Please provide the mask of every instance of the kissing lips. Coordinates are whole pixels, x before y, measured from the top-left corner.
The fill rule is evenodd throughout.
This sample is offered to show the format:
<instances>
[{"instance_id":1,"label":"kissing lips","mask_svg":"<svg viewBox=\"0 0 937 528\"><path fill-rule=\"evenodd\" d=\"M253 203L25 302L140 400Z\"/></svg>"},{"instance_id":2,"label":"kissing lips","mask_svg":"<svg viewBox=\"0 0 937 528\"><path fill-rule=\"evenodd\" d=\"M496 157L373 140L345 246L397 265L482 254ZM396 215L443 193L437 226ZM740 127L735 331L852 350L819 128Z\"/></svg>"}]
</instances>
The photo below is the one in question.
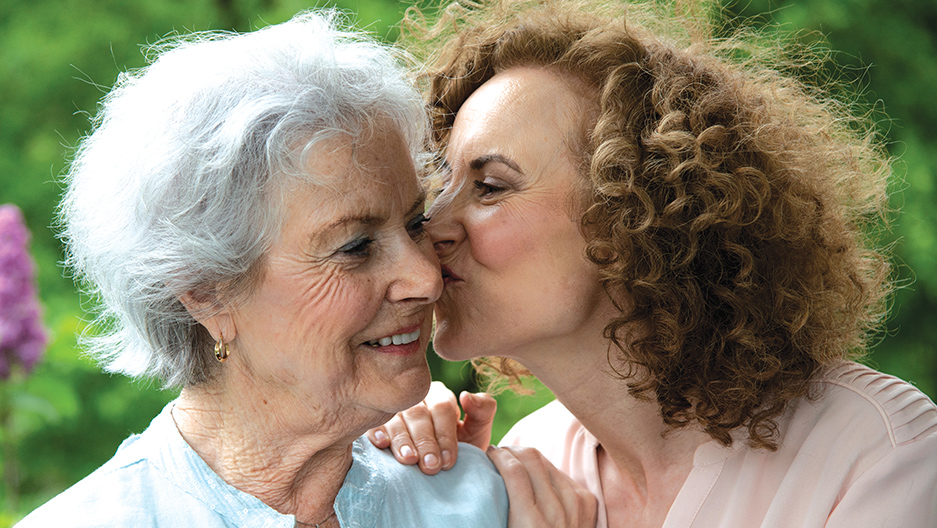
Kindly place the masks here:
<instances>
[{"instance_id":1,"label":"kissing lips","mask_svg":"<svg viewBox=\"0 0 937 528\"><path fill-rule=\"evenodd\" d=\"M448 266L442 264L441 269L444 286L448 285L455 282L462 281L461 277L454 273L452 271Z\"/></svg>"}]
</instances>

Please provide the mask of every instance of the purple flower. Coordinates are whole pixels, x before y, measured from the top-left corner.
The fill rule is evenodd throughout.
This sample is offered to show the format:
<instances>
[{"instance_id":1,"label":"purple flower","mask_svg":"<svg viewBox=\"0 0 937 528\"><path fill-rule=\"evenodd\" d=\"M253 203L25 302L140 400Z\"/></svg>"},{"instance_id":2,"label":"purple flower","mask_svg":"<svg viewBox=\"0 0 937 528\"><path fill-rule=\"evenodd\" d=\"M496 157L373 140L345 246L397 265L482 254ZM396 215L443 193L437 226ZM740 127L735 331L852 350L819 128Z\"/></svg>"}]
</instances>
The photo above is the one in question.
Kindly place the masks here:
<instances>
[{"instance_id":1,"label":"purple flower","mask_svg":"<svg viewBox=\"0 0 937 528\"><path fill-rule=\"evenodd\" d=\"M5 379L9 377L12 365L18 362L28 373L43 355L48 339L46 331L42 324L35 284L35 265L28 251L29 232L24 222L22 214L16 206L9 204L0 206L0 378Z\"/></svg>"}]
</instances>

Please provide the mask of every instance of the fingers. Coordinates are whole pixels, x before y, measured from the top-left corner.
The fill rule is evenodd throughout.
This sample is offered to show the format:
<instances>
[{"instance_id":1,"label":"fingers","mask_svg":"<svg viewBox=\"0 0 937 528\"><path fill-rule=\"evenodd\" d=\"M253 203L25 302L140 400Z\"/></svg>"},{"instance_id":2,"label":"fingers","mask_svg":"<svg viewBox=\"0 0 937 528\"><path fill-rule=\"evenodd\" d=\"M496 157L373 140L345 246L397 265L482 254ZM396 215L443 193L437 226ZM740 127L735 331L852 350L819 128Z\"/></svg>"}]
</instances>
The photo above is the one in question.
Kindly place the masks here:
<instances>
[{"instance_id":1,"label":"fingers","mask_svg":"<svg viewBox=\"0 0 937 528\"><path fill-rule=\"evenodd\" d=\"M414 449L410 434L402 411L393 417L388 422L383 425L368 431L367 436L376 447L384 449L389 447L397 460L402 463L408 465L412 465L418 463L418 458L417 451Z\"/></svg>"},{"instance_id":2,"label":"fingers","mask_svg":"<svg viewBox=\"0 0 937 528\"><path fill-rule=\"evenodd\" d=\"M415 456L422 471L429 475L437 474L443 467L441 450L437 437L438 433L444 436L454 437L455 425L455 419L450 418L450 431L438 431L432 413L424 402L400 413L406 426L407 430L396 437L391 438L392 446L396 441L402 450L409 448L415 449ZM445 422L444 418L440 417L439 422Z\"/></svg>"},{"instance_id":3,"label":"fingers","mask_svg":"<svg viewBox=\"0 0 937 528\"><path fill-rule=\"evenodd\" d=\"M440 382L433 382L424 401L407 410L400 412L384 425L368 432L367 436L376 447L383 448L389 447L398 461L407 465L417 464L424 473L433 475L444 469L450 469L455 464L457 456L457 441L456 430L458 426L460 413L454 394Z\"/></svg>"},{"instance_id":4,"label":"fingers","mask_svg":"<svg viewBox=\"0 0 937 528\"><path fill-rule=\"evenodd\" d=\"M458 440L464 442L472 444L486 451L490 443L492 427L497 407L497 402L492 396L486 393L474 393L462 392L459 399L466 416L458 429Z\"/></svg>"},{"instance_id":5,"label":"fingers","mask_svg":"<svg viewBox=\"0 0 937 528\"><path fill-rule=\"evenodd\" d=\"M598 503L594 495L567 475L544 459L545 467L549 475L551 485L561 503L567 526L572 527L594 527L597 521L597 511Z\"/></svg>"},{"instance_id":6,"label":"fingers","mask_svg":"<svg viewBox=\"0 0 937 528\"><path fill-rule=\"evenodd\" d=\"M371 429L366 432L366 435L374 446L380 449L385 449L391 446L390 441L384 426L378 426L378 427Z\"/></svg>"},{"instance_id":7,"label":"fingers","mask_svg":"<svg viewBox=\"0 0 937 528\"><path fill-rule=\"evenodd\" d=\"M368 431L367 436L376 447L383 449L389 447L398 461L407 465L417 464L424 473L432 475L455 466L458 454L458 441L465 441L485 449L490 444L491 430L497 403L490 395L463 393L461 398L466 414L464 422L460 420L460 410L454 394L440 382L433 382L429 392L423 402L396 415L384 425Z\"/></svg>"},{"instance_id":8,"label":"fingers","mask_svg":"<svg viewBox=\"0 0 937 528\"><path fill-rule=\"evenodd\" d=\"M597 502L594 496L567 476L558 470L534 448L492 448L487 453L504 479L510 500L509 517L509 527L514 528L524 528L538 526L565 527L595 527Z\"/></svg>"},{"instance_id":9,"label":"fingers","mask_svg":"<svg viewBox=\"0 0 937 528\"><path fill-rule=\"evenodd\" d=\"M430 413L433 426L433 437L419 437L414 433L414 438L419 451L423 454L424 444L428 454L432 453L434 446L439 457L442 469L450 469L456 462L458 450L458 443L457 430L459 426L461 413L454 394L440 382L433 382L429 392L424 402Z\"/></svg>"},{"instance_id":10,"label":"fingers","mask_svg":"<svg viewBox=\"0 0 937 528\"><path fill-rule=\"evenodd\" d=\"M544 482L549 486L550 476L527 448L493 448L488 450L489 459L493 462L504 480L509 498L509 528L524 528L538 526L559 526L554 523L561 515L561 505L556 496L545 491Z\"/></svg>"}]
</instances>

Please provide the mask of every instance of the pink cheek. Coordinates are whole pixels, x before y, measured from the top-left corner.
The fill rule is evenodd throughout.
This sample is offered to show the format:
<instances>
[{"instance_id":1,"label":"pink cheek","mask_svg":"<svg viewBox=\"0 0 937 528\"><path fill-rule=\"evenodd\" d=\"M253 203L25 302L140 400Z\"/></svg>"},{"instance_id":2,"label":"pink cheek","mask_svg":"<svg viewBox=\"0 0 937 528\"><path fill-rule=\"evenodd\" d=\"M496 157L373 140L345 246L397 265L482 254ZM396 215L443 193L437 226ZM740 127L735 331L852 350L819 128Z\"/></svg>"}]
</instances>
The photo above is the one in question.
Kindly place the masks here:
<instances>
[{"instance_id":1,"label":"pink cheek","mask_svg":"<svg viewBox=\"0 0 937 528\"><path fill-rule=\"evenodd\" d=\"M502 210L496 210L484 215L479 215L469 231L473 257L481 264L490 268L500 268L510 264L515 261L525 261L536 246L535 241L535 230L531 227L518 221L508 215Z\"/></svg>"}]
</instances>

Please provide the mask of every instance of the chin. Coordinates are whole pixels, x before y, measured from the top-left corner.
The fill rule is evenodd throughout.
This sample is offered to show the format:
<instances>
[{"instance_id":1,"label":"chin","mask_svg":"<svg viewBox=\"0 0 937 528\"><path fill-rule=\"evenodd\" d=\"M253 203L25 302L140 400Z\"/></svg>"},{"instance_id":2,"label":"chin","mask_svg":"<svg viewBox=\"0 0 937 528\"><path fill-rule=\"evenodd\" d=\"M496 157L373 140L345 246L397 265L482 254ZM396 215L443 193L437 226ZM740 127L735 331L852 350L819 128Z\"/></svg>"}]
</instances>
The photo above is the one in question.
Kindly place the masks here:
<instances>
[{"instance_id":1,"label":"chin","mask_svg":"<svg viewBox=\"0 0 937 528\"><path fill-rule=\"evenodd\" d=\"M437 326L434 334L433 343L433 350L441 358L451 361L464 361L482 356L477 353L478 347L467 346L458 339L459 335L444 322L437 322Z\"/></svg>"},{"instance_id":2,"label":"chin","mask_svg":"<svg viewBox=\"0 0 937 528\"><path fill-rule=\"evenodd\" d=\"M428 366L424 358L421 368L415 369L399 377L397 386L396 396L393 400L396 408L387 410L393 414L407 409L421 402L425 397L429 390L432 379Z\"/></svg>"}]
</instances>

